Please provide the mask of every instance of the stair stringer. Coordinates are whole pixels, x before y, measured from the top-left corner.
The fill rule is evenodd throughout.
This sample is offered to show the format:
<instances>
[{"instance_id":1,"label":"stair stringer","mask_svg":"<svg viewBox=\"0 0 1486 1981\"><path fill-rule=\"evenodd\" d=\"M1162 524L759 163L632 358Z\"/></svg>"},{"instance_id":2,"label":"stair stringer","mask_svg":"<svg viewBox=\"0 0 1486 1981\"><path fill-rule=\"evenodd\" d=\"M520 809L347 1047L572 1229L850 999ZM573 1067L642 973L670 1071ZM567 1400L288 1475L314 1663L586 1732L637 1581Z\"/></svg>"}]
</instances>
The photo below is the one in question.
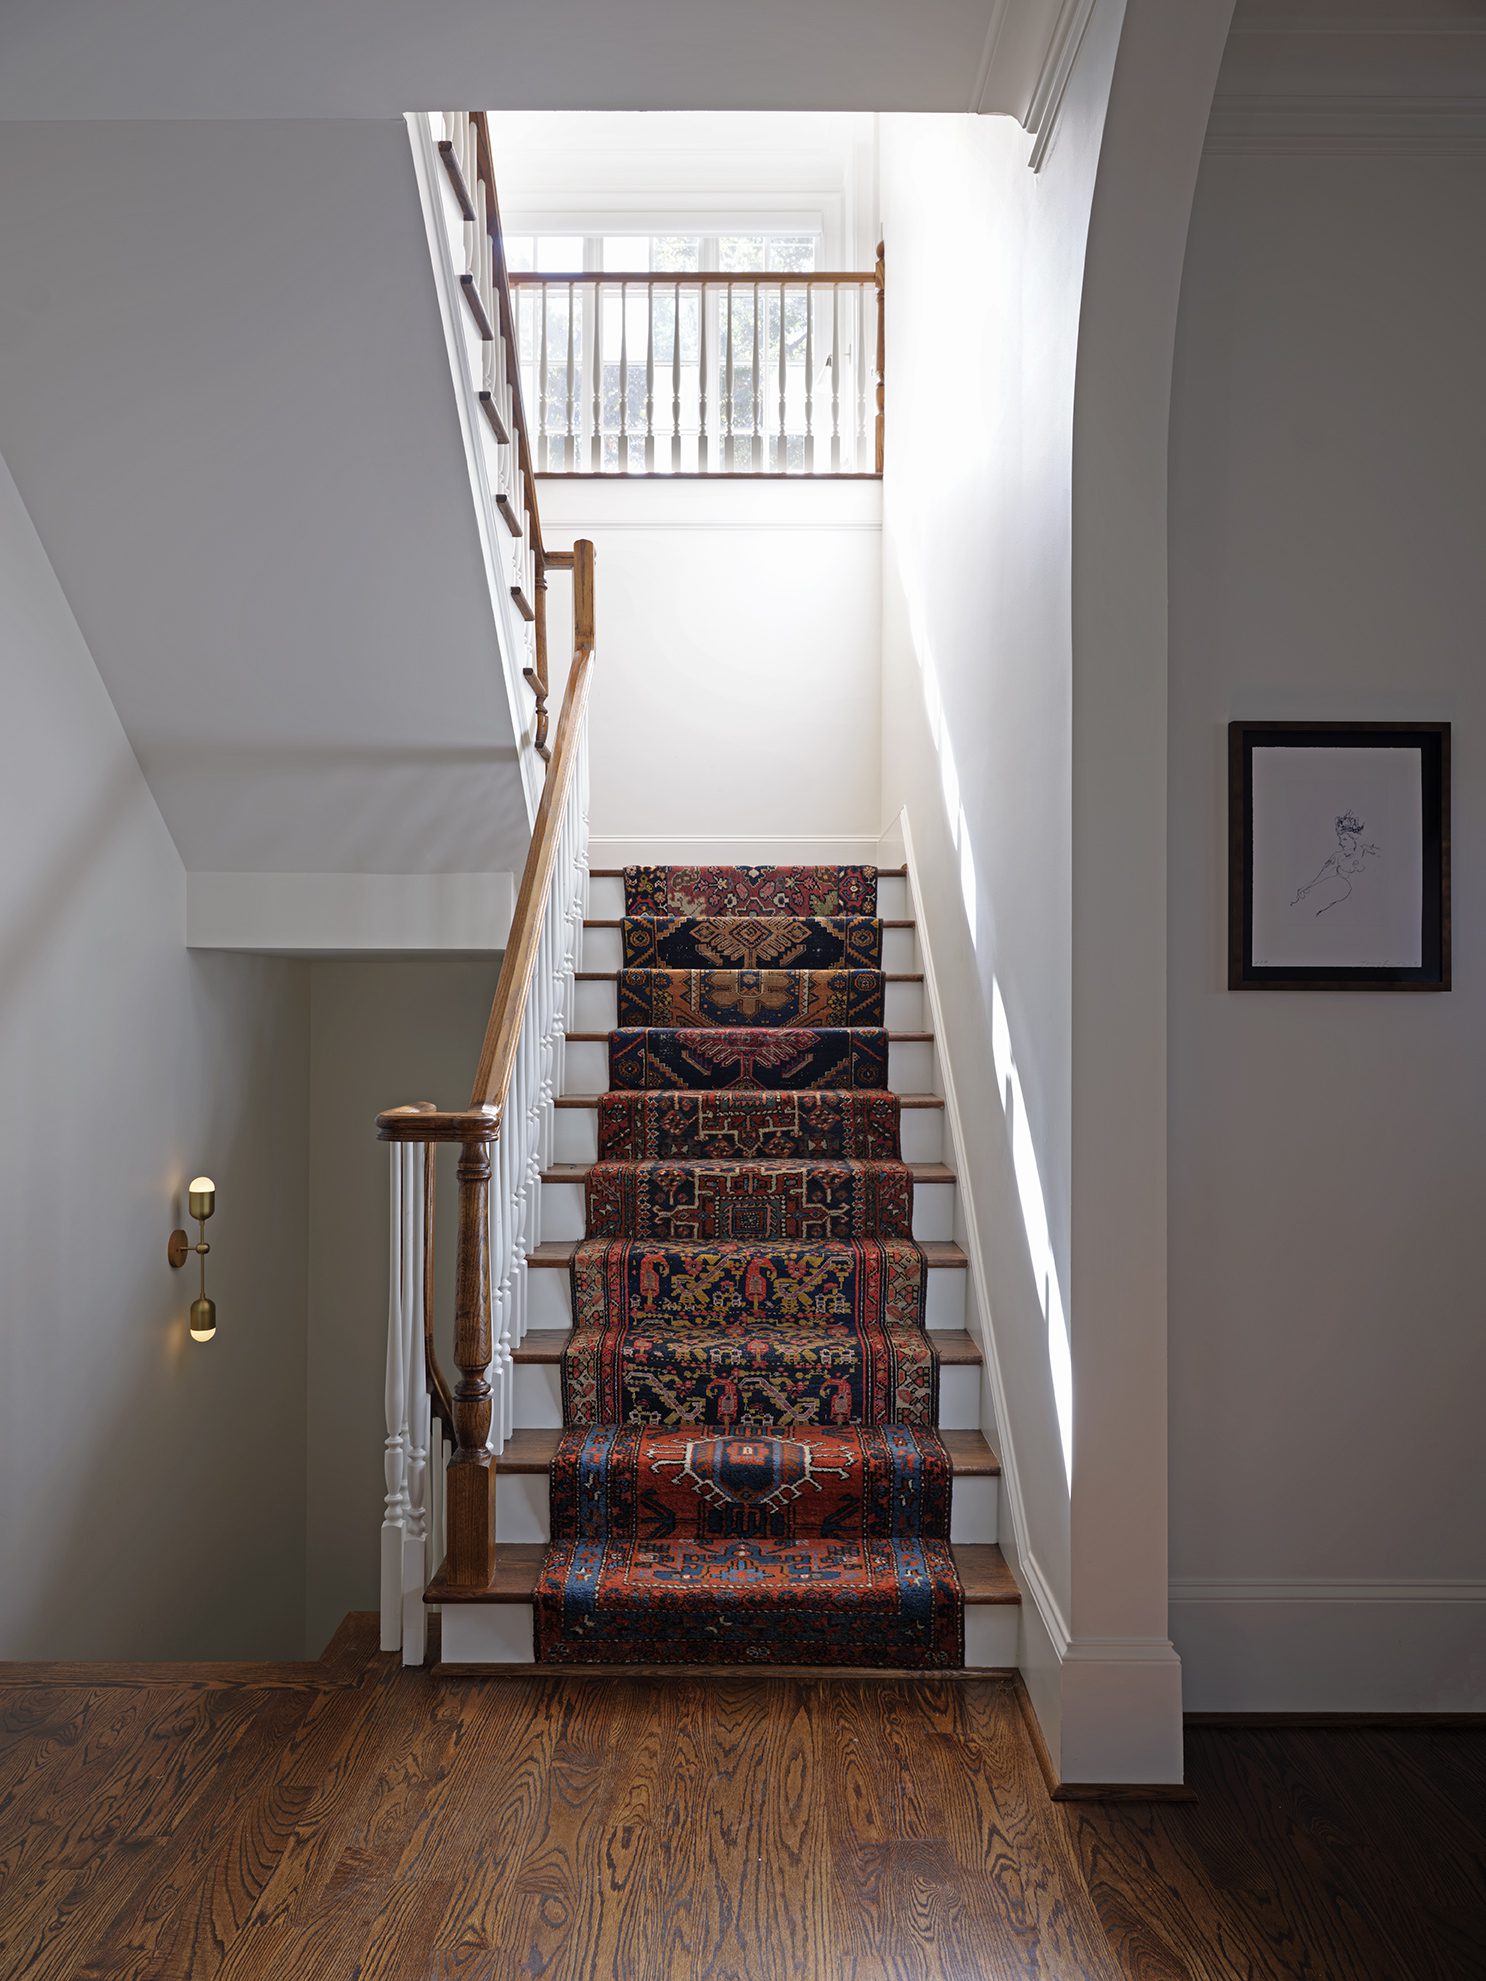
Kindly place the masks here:
<instances>
[{"instance_id":1,"label":"stair stringer","mask_svg":"<svg viewBox=\"0 0 1486 1981\"><path fill-rule=\"evenodd\" d=\"M947 1039L942 1000L907 807L884 831L879 861L900 858L907 871L907 891L923 985L926 1023L935 1038L934 1067L935 1090L945 1101L944 1153L957 1175L955 1236L969 1260L965 1324L982 1351L982 1433L996 1446L1001 1462L999 1540L1005 1558L1028 1601L1020 1607L1019 1664L1033 1691L1041 1691L1036 1678L1059 1669L1072 1639L1069 1626L1030 1545L1027 1518L1005 1381L998 1354L975 1189Z\"/></svg>"}]
</instances>

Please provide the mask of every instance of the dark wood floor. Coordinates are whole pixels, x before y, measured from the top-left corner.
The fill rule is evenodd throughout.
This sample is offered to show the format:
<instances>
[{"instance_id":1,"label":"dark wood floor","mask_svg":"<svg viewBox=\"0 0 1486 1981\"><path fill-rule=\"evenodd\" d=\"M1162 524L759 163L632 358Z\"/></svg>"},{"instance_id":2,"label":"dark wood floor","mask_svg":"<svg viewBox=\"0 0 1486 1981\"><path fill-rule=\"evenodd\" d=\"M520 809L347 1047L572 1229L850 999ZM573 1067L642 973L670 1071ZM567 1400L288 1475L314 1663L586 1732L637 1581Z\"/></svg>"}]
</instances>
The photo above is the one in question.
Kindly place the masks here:
<instances>
[{"instance_id":1,"label":"dark wood floor","mask_svg":"<svg viewBox=\"0 0 1486 1981\"><path fill-rule=\"evenodd\" d=\"M1486 1976L1486 1736L1472 1731L1192 1730L1188 1758L1196 1805L1053 1805L1047 1796L1011 1689L989 1680L438 1680L375 1654L371 1619L351 1619L319 1666L0 1667L0 1976L55 1981L196 1981L584 1977L591 1981L868 1981L868 1977L1057 1977L1057 1981L1310 1977L1317 1981L1440 1981Z\"/></svg>"}]
</instances>

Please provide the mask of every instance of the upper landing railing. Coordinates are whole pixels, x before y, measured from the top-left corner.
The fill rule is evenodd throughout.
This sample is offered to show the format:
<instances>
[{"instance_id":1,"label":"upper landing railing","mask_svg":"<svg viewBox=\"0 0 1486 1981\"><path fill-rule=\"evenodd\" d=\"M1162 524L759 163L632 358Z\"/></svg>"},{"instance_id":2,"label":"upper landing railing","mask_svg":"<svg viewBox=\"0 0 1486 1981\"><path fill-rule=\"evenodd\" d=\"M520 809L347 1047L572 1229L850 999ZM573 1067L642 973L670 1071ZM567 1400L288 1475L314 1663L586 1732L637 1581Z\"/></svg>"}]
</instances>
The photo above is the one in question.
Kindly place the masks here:
<instances>
[{"instance_id":1,"label":"upper landing railing","mask_svg":"<svg viewBox=\"0 0 1486 1981\"><path fill-rule=\"evenodd\" d=\"M884 261L880 245L874 271L843 273L673 273L512 275L525 402L532 410L531 450L539 474L880 476L883 464L884 384Z\"/></svg>"}]
</instances>

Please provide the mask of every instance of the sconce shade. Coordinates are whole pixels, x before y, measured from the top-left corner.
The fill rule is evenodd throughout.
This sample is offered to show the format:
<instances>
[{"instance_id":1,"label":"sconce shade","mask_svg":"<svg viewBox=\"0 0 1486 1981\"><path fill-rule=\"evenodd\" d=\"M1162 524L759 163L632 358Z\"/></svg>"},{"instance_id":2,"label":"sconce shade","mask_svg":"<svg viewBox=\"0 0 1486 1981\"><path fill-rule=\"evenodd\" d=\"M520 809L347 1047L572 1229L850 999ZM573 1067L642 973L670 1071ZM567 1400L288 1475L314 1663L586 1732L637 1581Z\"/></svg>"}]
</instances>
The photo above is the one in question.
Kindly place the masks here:
<instances>
[{"instance_id":1,"label":"sconce shade","mask_svg":"<svg viewBox=\"0 0 1486 1981\"><path fill-rule=\"evenodd\" d=\"M191 1180L188 1189L189 1214L200 1221L212 1217L215 1200L215 1183L210 1177L199 1176Z\"/></svg>"},{"instance_id":2,"label":"sconce shade","mask_svg":"<svg viewBox=\"0 0 1486 1981\"><path fill-rule=\"evenodd\" d=\"M192 1339L203 1342L212 1339L216 1330L216 1311L214 1301L202 1296L191 1303L189 1327Z\"/></svg>"}]
</instances>

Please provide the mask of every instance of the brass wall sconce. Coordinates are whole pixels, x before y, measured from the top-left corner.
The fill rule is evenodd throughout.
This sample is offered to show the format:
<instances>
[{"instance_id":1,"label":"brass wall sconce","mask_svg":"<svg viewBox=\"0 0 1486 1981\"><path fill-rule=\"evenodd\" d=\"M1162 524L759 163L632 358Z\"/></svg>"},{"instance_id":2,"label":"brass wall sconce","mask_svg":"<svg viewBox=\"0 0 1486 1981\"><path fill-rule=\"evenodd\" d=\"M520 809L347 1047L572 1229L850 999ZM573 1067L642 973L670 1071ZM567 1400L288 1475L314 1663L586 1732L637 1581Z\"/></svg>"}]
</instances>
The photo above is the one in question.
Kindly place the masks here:
<instances>
[{"instance_id":1,"label":"brass wall sconce","mask_svg":"<svg viewBox=\"0 0 1486 1981\"><path fill-rule=\"evenodd\" d=\"M212 1216L215 1206L215 1184L209 1177L197 1176L188 1185L188 1211L198 1224L198 1243L191 1245L186 1230L178 1228L171 1233L168 1243L168 1261L172 1268L181 1269L193 1252L198 1256L200 1265L200 1293L191 1305L189 1326L193 1340L205 1342L213 1338L216 1330L216 1304L206 1296L206 1257L210 1249L204 1235L205 1221Z\"/></svg>"}]
</instances>

